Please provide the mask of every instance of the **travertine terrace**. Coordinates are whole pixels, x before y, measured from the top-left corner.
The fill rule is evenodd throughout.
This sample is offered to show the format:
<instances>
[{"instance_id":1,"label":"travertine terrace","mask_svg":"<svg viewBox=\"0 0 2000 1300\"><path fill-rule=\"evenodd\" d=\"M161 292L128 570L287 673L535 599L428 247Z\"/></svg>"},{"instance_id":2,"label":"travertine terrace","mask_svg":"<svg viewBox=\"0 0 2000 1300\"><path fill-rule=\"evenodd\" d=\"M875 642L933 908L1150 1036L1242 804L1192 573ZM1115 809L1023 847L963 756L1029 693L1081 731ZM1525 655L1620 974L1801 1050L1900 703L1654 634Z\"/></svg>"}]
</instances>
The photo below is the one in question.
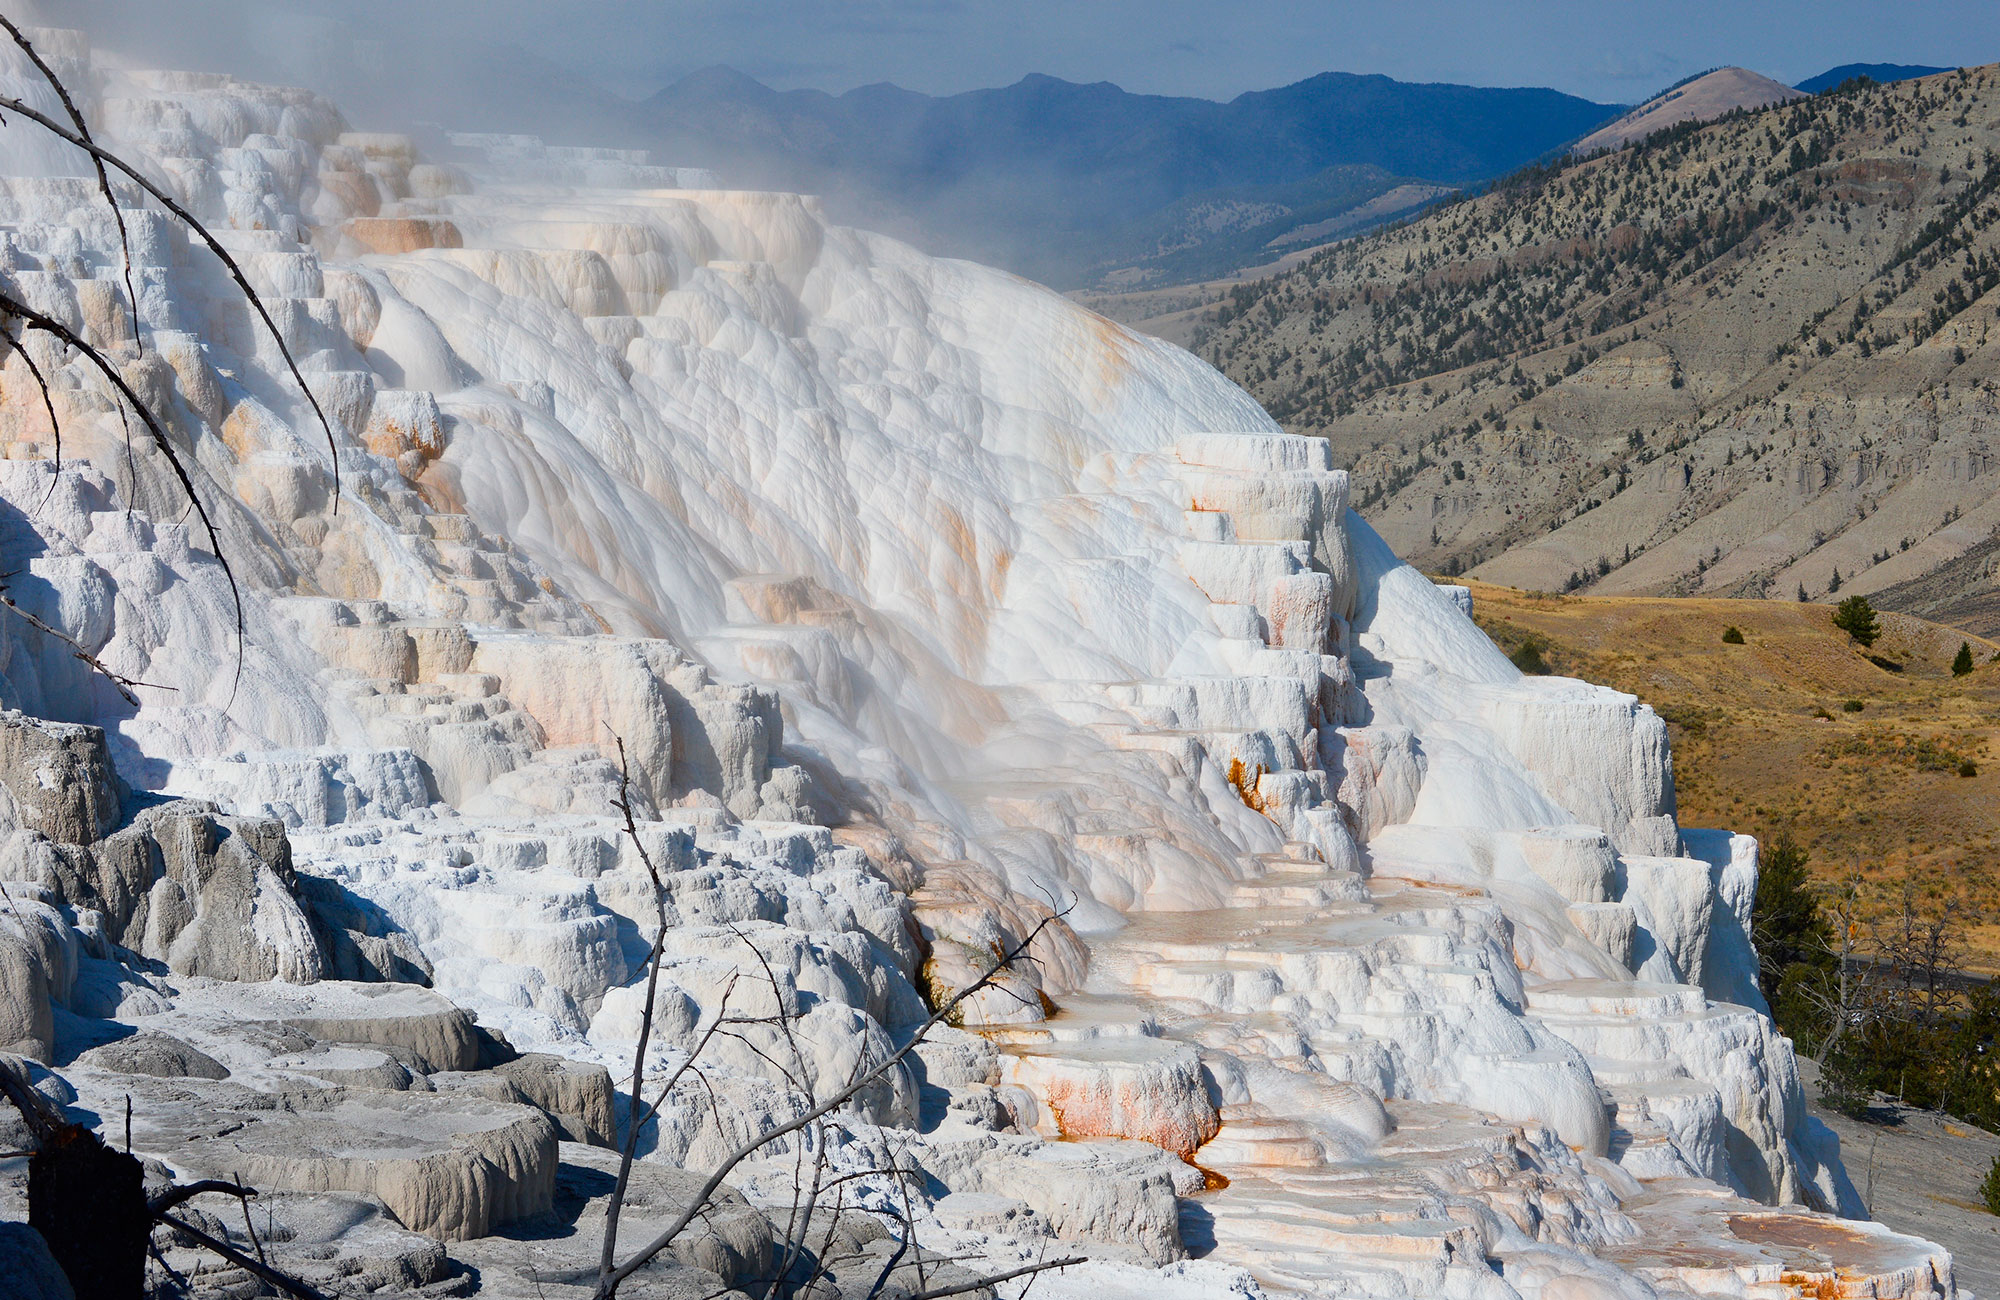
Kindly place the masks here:
<instances>
[{"instance_id":1,"label":"travertine terrace","mask_svg":"<svg viewBox=\"0 0 2000 1300\"><path fill-rule=\"evenodd\" d=\"M0 130L0 278L109 349L171 422L246 594L240 670L230 594L154 450L131 450L102 383L39 337L24 346L57 381L61 463L19 358L6 366L0 514L12 598L137 683L138 706L20 618L0 621L7 923L0 927L0 1038L52 1097L108 1124L131 1096L134 1149L181 1176L242 1174L266 1190L275 1259L330 1290L552 1297L589 1294L601 1209L645 992L639 964L665 929L650 1070L681 1061L733 982L740 1014L794 1013L807 1075L833 1082L888 1054L945 994L1055 911L1034 954L845 1113L826 1150L835 1175L903 1162L922 1178L856 1177L813 1223L840 1295L862 1296L895 1255L878 1213L908 1214L924 1247L993 1270L1073 1247L1092 1261L1035 1283L1043 1296L1373 1295L1582 1300L1667 1294L1951 1296L1951 1261L1926 1243L1862 1221L1830 1133L1805 1115L1791 1049L1761 1012L1747 927L1757 848L1748 838L1678 827L1664 725L1632 698L1564 679L1523 679L1468 620L1462 597L1404 566L1348 506L1348 475L1202 362L1011 277L825 223L811 198L682 188L699 180L627 155L466 138L456 161L345 128L336 107L301 92L98 65L72 33L37 34L102 130L219 231L251 274L336 428L341 480L276 352L205 252L127 193L140 338L130 336L115 229L79 162L15 122ZM734 1141L801 1110L767 1023L719 1039L645 1131L631 1214L664 1221ZM643 1279L650 1295L762 1288L781 1250L799 1151L781 1143ZM638 843L614 811L622 740ZM40 104L52 97L16 66L8 84ZM639 843L666 882L658 910Z\"/></svg>"}]
</instances>

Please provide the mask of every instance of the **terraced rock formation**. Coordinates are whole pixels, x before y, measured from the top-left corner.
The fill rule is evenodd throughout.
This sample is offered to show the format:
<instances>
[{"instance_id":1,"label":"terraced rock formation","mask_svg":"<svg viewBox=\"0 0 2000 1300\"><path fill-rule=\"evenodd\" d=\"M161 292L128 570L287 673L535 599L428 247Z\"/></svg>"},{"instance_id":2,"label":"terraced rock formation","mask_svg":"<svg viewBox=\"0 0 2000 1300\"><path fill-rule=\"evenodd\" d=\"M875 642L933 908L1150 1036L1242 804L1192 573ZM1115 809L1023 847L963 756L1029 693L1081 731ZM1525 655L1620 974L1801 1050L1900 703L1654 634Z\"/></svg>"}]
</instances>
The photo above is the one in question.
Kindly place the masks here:
<instances>
[{"instance_id":1,"label":"terraced rock formation","mask_svg":"<svg viewBox=\"0 0 2000 1300\"><path fill-rule=\"evenodd\" d=\"M832 225L799 196L695 191L643 158L500 142L477 175L423 161L406 138L354 133L318 98L214 77L100 67L73 33L37 33L108 135L226 235L333 422L340 477L275 349L206 257L126 191L140 338L130 336L117 231L76 160L0 128L0 272L9 290L101 343L168 419L243 587L246 630L157 450L127 446L103 381L44 337L24 339L0 372L0 527L14 601L130 681L137 703L29 621L0 619L0 814L0 1035L47 1098L107 1132L133 1098L132 1144L153 1178L239 1171L268 1188L267 1248L328 1290L585 1297L617 1164L599 1144L637 1132L632 1223L670 1224L727 1154L910 1045L933 1007L1031 934L1030 953L837 1113L732 1168L732 1189L629 1285L651 1294L939 1292L1070 1249L1089 1257L1037 1295L1599 1297L1828 1291L1941 1300L1955 1291L1948 1255L1864 1222L1828 1131L1803 1113L1791 1050L1758 1006L1747 926L1755 842L1678 826L1665 725L1634 698L1568 679L1523 679L1465 613L1356 515L1328 443L1286 433L1213 369L1012 277ZM233 1294L245 1279L168 1238L161 1253L197 1294ZM642 1072L660 1105L636 1111L622 1090L651 1012ZM61 461L24 356L55 377Z\"/></svg>"}]
</instances>

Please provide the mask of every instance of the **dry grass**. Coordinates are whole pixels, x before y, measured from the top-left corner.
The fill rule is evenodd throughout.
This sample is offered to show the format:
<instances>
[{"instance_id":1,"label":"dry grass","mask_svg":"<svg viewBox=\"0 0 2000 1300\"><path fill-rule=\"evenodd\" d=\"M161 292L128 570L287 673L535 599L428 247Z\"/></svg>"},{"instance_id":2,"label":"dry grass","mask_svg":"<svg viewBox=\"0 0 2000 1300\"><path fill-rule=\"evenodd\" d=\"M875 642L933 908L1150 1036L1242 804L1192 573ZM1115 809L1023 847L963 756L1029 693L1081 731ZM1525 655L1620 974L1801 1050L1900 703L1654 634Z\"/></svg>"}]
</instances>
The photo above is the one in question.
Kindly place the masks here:
<instances>
[{"instance_id":1,"label":"dry grass","mask_svg":"<svg viewBox=\"0 0 2000 1300\"><path fill-rule=\"evenodd\" d=\"M1883 614L1883 637L1866 653L1833 627L1827 605L1752 600L1561 597L1474 583L1475 618L1509 652L1532 635L1552 670L1631 692L1653 706L1670 725L1682 824L1725 827L1768 837L1787 828L1812 850L1815 873L1827 880L1860 870L1871 905L1885 909L1910 879L1929 897L1960 896L1979 910L1974 965L2000 971L2000 664L1988 663L2000 646L1905 615ZM1961 642L1970 639L1978 668L1956 679L1948 667ZM1722 635L1730 625L1741 629L1745 645L1725 644ZM1959 775L1966 760L1978 774ZM1892 672L1870 656L1902 667Z\"/></svg>"}]
</instances>

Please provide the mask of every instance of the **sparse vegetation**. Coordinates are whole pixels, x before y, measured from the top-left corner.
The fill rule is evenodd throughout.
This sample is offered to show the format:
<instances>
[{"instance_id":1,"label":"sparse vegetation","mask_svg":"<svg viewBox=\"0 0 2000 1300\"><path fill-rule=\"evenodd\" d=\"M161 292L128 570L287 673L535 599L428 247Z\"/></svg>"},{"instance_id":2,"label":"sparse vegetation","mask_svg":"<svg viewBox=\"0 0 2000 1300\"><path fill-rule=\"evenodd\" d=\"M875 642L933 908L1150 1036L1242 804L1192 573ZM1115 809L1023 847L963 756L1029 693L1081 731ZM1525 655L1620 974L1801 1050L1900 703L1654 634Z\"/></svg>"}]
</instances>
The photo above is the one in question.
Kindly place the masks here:
<instances>
[{"instance_id":1,"label":"sparse vegetation","mask_svg":"<svg viewBox=\"0 0 2000 1300\"><path fill-rule=\"evenodd\" d=\"M1971 542L1935 536L1994 487L1970 476L1976 410L2000 381L1991 294L2000 286L2000 102L1990 70L1941 77L1845 90L1659 133L1638 147L1538 166L1402 225L1327 247L1274 278L1226 287L1191 342L1291 430L1328 437L1353 470L1356 502L1400 553L1441 572L1498 571L1543 587L1771 596L1793 589L1802 601L1860 588L1886 608L1956 608L1993 584L1976 565L1963 579L1937 569ZM1740 563L1696 525L1723 507L1801 522L1785 554L1761 548ZM1924 405L1921 437L1860 414L1837 396L1865 388ZM1931 570L1913 570L1909 557L1925 541ZM1898 561L1889 585L1875 571Z\"/></svg>"}]
</instances>

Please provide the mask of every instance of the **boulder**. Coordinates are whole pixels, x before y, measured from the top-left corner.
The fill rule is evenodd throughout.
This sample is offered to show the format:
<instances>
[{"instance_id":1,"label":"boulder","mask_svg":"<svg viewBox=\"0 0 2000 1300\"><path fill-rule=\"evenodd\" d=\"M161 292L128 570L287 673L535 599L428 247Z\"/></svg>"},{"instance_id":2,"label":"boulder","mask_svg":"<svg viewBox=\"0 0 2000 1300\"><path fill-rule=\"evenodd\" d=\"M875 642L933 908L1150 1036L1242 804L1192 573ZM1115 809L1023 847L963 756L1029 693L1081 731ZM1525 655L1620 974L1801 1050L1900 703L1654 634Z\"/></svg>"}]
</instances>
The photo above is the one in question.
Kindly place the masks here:
<instances>
[{"instance_id":1,"label":"boulder","mask_svg":"<svg viewBox=\"0 0 2000 1300\"><path fill-rule=\"evenodd\" d=\"M12 1300L74 1300L74 1292L68 1279L50 1252L40 1233L26 1223L0 1221L0 1279L4 1279L7 1296Z\"/></svg>"},{"instance_id":2,"label":"boulder","mask_svg":"<svg viewBox=\"0 0 2000 1300\"><path fill-rule=\"evenodd\" d=\"M0 924L0 1052L21 1055L42 1063L52 1060L54 1049L54 1023L48 969L37 947L15 927Z\"/></svg>"},{"instance_id":3,"label":"boulder","mask_svg":"<svg viewBox=\"0 0 2000 1300\"><path fill-rule=\"evenodd\" d=\"M171 1142L177 1166L204 1177L228 1178L238 1173L255 1187L308 1193L345 1192L377 1197L404 1227L448 1242L487 1236L501 1225L549 1211L554 1194L558 1137L547 1118L532 1108L461 1095L336 1090L286 1094L282 1109L255 1094L210 1097L206 1103L149 1126L149 1143Z\"/></svg>"},{"instance_id":4,"label":"boulder","mask_svg":"<svg viewBox=\"0 0 2000 1300\"><path fill-rule=\"evenodd\" d=\"M60 844L87 845L97 841L117 824L128 792L112 766L101 727L47 721L12 710L0 711L0 824L33 830Z\"/></svg>"},{"instance_id":5,"label":"boulder","mask_svg":"<svg viewBox=\"0 0 2000 1300\"><path fill-rule=\"evenodd\" d=\"M137 1074L169 1079L187 1078L221 1080L229 1078L229 1069L205 1053L170 1035L154 1032L142 1032L90 1049L77 1058L76 1065L121 1074Z\"/></svg>"},{"instance_id":6,"label":"boulder","mask_svg":"<svg viewBox=\"0 0 2000 1300\"><path fill-rule=\"evenodd\" d=\"M84 847L55 843L32 830L9 837L0 849L0 876L42 888L54 904L99 913L106 938L182 973L226 980L310 982L326 973L324 950L297 899L298 885L283 824L271 818L226 816L202 801L172 800L143 810L128 824Z\"/></svg>"},{"instance_id":7,"label":"boulder","mask_svg":"<svg viewBox=\"0 0 2000 1300\"><path fill-rule=\"evenodd\" d=\"M433 991L411 985L354 983L326 981L314 987L310 1000L296 1011L279 1005L276 1019L324 1042L379 1046L407 1056L423 1072L470 1069L478 1063L478 1041L470 1015Z\"/></svg>"},{"instance_id":8,"label":"boulder","mask_svg":"<svg viewBox=\"0 0 2000 1300\"><path fill-rule=\"evenodd\" d=\"M614 1145L616 1125L613 1113L613 1085L609 1071L602 1066L583 1063L548 1054L530 1053L489 1069L469 1072L440 1072L429 1077L432 1087L441 1092L462 1092L536 1107L550 1117L565 1141L608 1147Z\"/></svg>"}]
</instances>

